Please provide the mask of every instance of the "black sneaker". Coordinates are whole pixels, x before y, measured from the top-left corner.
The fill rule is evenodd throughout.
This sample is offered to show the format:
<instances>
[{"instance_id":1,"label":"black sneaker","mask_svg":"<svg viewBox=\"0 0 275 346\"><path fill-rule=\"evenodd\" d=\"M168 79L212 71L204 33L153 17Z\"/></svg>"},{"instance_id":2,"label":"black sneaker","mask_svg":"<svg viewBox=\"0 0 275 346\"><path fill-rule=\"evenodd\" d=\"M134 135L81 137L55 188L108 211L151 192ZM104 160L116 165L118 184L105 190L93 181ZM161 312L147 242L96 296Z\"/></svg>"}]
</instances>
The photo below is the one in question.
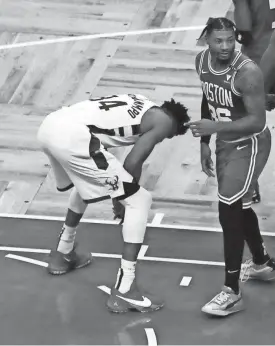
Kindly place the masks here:
<instances>
[{"instance_id":1,"label":"black sneaker","mask_svg":"<svg viewBox=\"0 0 275 346\"><path fill-rule=\"evenodd\" d=\"M143 295L139 290L136 285L135 280L134 280L129 291L123 294L118 291L117 289L113 288L111 290L111 294L107 302L107 307L111 312L118 313L124 313L130 310L134 310L138 312L152 312L161 309L165 304L161 301L153 301L148 297Z\"/></svg>"},{"instance_id":2,"label":"black sneaker","mask_svg":"<svg viewBox=\"0 0 275 346\"><path fill-rule=\"evenodd\" d=\"M77 247L75 246L72 251L67 254L64 254L56 250L52 250L50 254L49 259L48 267L47 269L50 274L55 275L60 275L65 274L72 270L82 268L89 265L92 261L92 257L91 253L87 252L88 253L76 253L75 248Z\"/></svg>"}]
</instances>

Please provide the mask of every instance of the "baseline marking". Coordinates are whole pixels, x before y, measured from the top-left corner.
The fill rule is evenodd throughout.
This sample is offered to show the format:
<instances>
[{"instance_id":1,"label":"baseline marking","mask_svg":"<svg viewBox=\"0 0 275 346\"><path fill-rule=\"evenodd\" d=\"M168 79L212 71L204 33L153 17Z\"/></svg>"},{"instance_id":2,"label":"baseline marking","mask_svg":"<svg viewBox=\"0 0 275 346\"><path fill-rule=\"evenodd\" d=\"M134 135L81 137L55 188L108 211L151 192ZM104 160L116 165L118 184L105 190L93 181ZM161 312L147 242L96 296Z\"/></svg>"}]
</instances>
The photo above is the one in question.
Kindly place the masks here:
<instances>
[{"instance_id":1,"label":"baseline marking","mask_svg":"<svg viewBox=\"0 0 275 346\"><path fill-rule=\"evenodd\" d=\"M0 45L0 50L17 48L34 46L51 44L58 43L70 42L75 41L88 40L117 37L123 36L146 35L150 34L163 33L174 32L187 31L202 30L206 25L199 25L201 26L179 27L169 28L153 29L141 30L129 31L109 33L97 34L85 35L70 37L66 37L54 39L36 41L28 42L17 43L4 45Z\"/></svg>"},{"instance_id":2,"label":"baseline marking","mask_svg":"<svg viewBox=\"0 0 275 346\"><path fill-rule=\"evenodd\" d=\"M106 293L110 295L111 293L111 289L108 287L104 285L100 285L102 286L98 286L99 289Z\"/></svg>"},{"instance_id":3,"label":"baseline marking","mask_svg":"<svg viewBox=\"0 0 275 346\"><path fill-rule=\"evenodd\" d=\"M11 254L9 254L4 257L9 258L25 262L33 264L44 267L48 267L48 263L40 261L25 257Z\"/></svg>"},{"instance_id":4,"label":"baseline marking","mask_svg":"<svg viewBox=\"0 0 275 346\"><path fill-rule=\"evenodd\" d=\"M143 256L139 258L139 259L143 261L160 262L172 263L185 264L195 264L199 265L218 266L225 266L224 262L208 261L199 260L179 259L174 258L154 257L147 257ZM115 254L97 253L91 252L92 256L102 258L120 259L123 255ZM9 251L22 252L24 252L24 248L8 247ZM5 256L11 258L18 259L27 258L25 257L10 254L10 255ZM45 262L37 261L32 259L28 259L31 261L25 261L27 262L37 264L39 265L38 262L43 263L47 263ZM39 249L33 249L34 254L35 253L39 253ZM146 244L143 249L147 250L148 246ZM43 250L42 254L46 251L50 252L50 250ZM28 247L26 252L31 252L29 248ZM2 250L0 247L0 251L5 251L7 250Z\"/></svg>"},{"instance_id":5,"label":"baseline marking","mask_svg":"<svg viewBox=\"0 0 275 346\"><path fill-rule=\"evenodd\" d=\"M186 225L177 225L163 224L155 226L148 222L147 227L152 228L175 229L181 230L202 231L218 233L222 233L222 229L217 227L190 226ZM32 220L55 221L60 221L64 223L65 217L50 216L36 215L14 214L0 213L0 218L23 219ZM82 219L80 222L82 223L95 224L118 225L119 221L108 220L94 219ZM261 232L262 235L266 236L275 237L275 232Z\"/></svg>"},{"instance_id":6,"label":"baseline marking","mask_svg":"<svg viewBox=\"0 0 275 346\"><path fill-rule=\"evenodd\" d=\"M137 258L139 259L143 259L147 251L149 246L147 245L142 245Z\"/></svg>"},{"instance_id":7,"label":"baseline marking","mask_svg":"<svg viewBox=\"0 0 275 346\"><path fill-rule=\"evenodd\" d=\"M6 246L0 246L0 251L10 251L15 252L38 253L44 253L46 254L51 252L51 250L46 249L42 249L26 248L22 248Z\"/></svg>"},{"instance_id":8,"label":"baseline marking","mask_svg":"<svg viewBox=\"0 0 275 346\"><path fill-rule=\"evenodd\" d=\"M153 328L145 328L145 332L147 337L148 342L148 346L156 346L158 345L156 336L155 332Z\"/></svg>"},{"instance_id":9,"label":"baseline marking","mask_svg":"<svg viewBox=\"0 0 275 346\"><path fill-rule=\"evenodd\" d=\"M188 287L192 279L192 277L184 276L183 277L181 281L180 286L183 286Z\"/></svg>"},{"instance_id":10,"label":"baseline marking","mask_svg":"<svg viewBox=\"0 0 275 346\"><path fill-rule=\"evenodd\" d=\"M160 225L165 214L163 213L156 213L151 223L151 226L155 226Z\"/></svg>"}]
</instances>

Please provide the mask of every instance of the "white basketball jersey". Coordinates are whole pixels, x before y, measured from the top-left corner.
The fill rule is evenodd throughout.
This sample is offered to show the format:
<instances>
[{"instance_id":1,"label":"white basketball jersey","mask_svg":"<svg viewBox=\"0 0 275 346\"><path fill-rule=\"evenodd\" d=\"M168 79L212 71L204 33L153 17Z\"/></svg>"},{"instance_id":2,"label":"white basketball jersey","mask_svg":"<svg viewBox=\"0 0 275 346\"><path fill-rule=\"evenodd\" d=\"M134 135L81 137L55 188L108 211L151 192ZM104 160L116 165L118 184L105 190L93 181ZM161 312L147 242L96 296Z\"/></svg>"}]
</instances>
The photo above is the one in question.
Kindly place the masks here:
<instances>
[{"instance_id":1,"label":"white basketball jersey","mask_svg":"<svg viewBox=\"0 0 275 346\"><path fill-rule=\"evenodd\" d=\"M121 95L115 95L92 99L80 102L71 106L62 108L59 112L63 113L63 111L67 121L88 126L92 132L96 134L100 139L102 143L105 147L112 147L128 145L135 143L139 135L138 131L141 120L146 111L157 105L144 96L137 94L123 94Z\"/></svg>"}]
</instances>

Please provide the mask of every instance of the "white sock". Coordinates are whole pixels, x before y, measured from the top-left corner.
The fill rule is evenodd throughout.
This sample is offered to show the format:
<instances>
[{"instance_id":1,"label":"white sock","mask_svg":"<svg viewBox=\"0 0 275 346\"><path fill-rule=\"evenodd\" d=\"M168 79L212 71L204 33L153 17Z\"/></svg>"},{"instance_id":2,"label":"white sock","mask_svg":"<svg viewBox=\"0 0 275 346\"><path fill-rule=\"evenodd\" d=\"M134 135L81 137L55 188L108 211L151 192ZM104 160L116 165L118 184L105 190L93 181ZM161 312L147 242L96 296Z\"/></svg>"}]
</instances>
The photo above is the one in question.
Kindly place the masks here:
<instances>
[{"instance_id":1,"label":"white sock","mask_svg":"<svg viewBox=\"0 0 275 346\"><path fill-rule=\"evenodd\" d=\"M73 249L76 233L76 228L73 228L68 226L64 224L62 230L62 234L58 244L57 251L58 251L65 254L69 253Z\"/></svg>"},{"instance_id":2,"label":"white sock","mask_svg":"<svg viewBox=\"0 0 275 346\"><path fill-rule=\"evenodd\" d=\"M135 271L136 261L129 261L122 259L121 262L121 266L118 271L116 285L115 283L116 290L117 288L119 292L124 293L128 292L135 278Z\"/></svg>"}]
</instances>

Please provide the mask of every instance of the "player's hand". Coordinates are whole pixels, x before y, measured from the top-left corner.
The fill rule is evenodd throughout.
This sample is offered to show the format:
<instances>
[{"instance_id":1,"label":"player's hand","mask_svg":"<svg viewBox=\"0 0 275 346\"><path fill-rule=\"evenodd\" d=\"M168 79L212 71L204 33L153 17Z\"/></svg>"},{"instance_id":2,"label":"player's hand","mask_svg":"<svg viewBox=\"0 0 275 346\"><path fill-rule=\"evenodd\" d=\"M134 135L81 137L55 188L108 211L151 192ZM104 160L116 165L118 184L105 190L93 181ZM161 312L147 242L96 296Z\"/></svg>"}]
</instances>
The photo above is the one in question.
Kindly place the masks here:
<instances>
[{"instance_id":1,"label":"player's hand","mask_svg":"<svg viewBox=\"0 0 275 346\"><path fill-rule=\"evenodd\" d=\"M211 150L208 144L204 143L201 143L201 161L202 171L209 177L215 177L215 176L213 172L214 171L214 167L213 162L211 158Z\"/></svg>"},{"instance_id":2,"label":"player's hand","mask_svg":"<svg viewBox=\"0 0 275 346\"><path fill-rule=\"evenodd\" d=\"M267 94L266 97L266 110L270 111L274 109L275 107L275 94Z\"/></svg>"},{"instance_id":3,"label":"player's hand","mask_svg":"<svg viewBox=\"0 0 275 346\"><path fill-rule=\"evenodd\" d=\"M194 137L199 137L204 136L211 135L217 132L217 123L214 121L206 119L202 119L202 120L194 122L191 122L184 124L190 128Z\"/></svg>"},{"instance_id":4,"label":"player's hand","mask_svg":"<svg viewBox=\"0 0 275 346\"><path fill-rule=\"evenodd\" d=\"M125 210L124 204L123 206L118 200L114 198L113 200L112 198L113 207L114 219L118 219L122 220L120 222L121 225L124 222Z\"/></svg>"}]
</instances>

